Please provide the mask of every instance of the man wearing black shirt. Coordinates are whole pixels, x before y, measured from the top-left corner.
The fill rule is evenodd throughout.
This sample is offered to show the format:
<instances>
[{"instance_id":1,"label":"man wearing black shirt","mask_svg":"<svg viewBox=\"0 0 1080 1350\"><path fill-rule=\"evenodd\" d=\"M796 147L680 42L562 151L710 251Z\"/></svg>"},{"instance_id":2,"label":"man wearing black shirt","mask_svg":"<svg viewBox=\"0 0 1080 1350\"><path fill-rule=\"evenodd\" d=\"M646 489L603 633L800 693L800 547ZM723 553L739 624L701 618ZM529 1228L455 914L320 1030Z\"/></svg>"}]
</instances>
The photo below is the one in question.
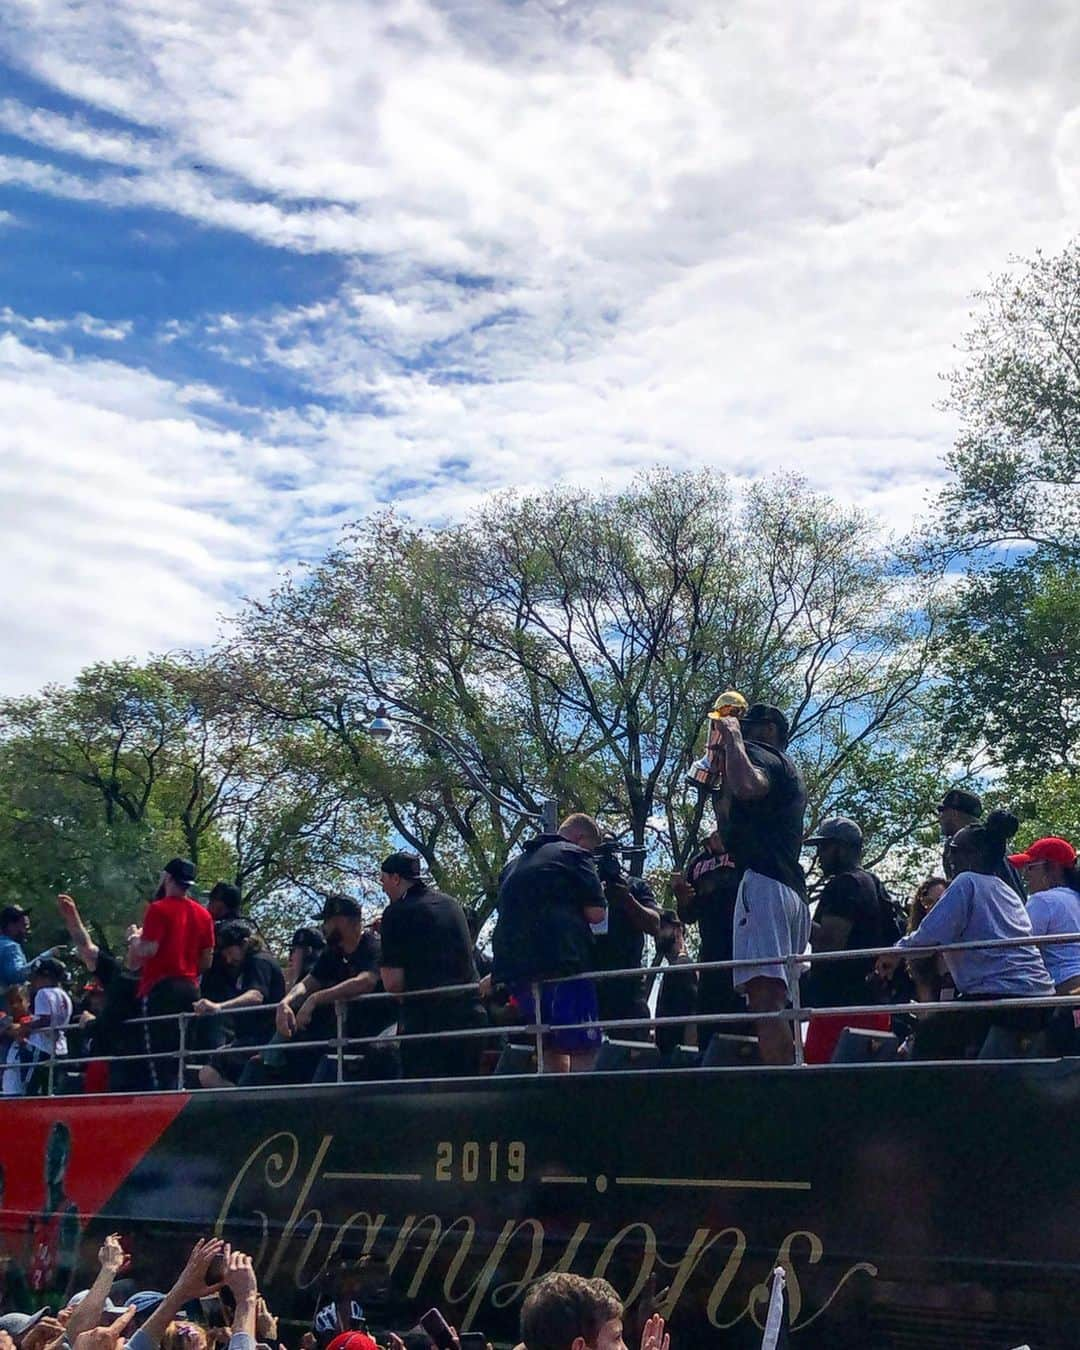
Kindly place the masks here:
<instances>
[{"instance_id":1,"label":"man wearing black shirt","mask_svg":"<svg viewBox=\"0 0 1080 1350\"><path fill-rule=\"evenodd\" d=\"M676 899L678 917L684 924L698 923L700 941L698 959L703 962L733 960L734 913L740 874L717 829L706 841L704 849L695 855L683 874L673 872L671 884ZM697 1013L705 1015L736 1014L745 1012L745 1001L734 989L732 970L700 971L697 996ZM704 1054L714 1034L750 1034L742 1023L698 1023L698 1045Z\"/></svg>"},{"instance_id":2,"label":"man wearing black shirt","mask_svg":"<svg viewBox=\"0 0 1080 1350\"><path fill-rule=\"evenodd\" d=\"M199 1068L199 1082L204 1087L220 1087L238 1083L249 1056L234 1053L240 1047L255 1047L268 1043L275 1031L275 1014L268 1006L266 1012L240 1011L279 1003L285 992L285 981L279 965L267 952L249 924L242 920L219 922L215 927L217 947L225 974L224 997L214 1000L204 996L195 1004L194 1011L197 1018L212 1017L221 1020L227 1032L231 1028L233 1035L230 1053L221 1052ZM235 1012L240 1014L234 1018L226 1016Z\"/></svg>"},{"instance_id":3,"label":"man wearing black shirt","mask_svg":"<svg viewBox=\"0 0 1080 1350\"><path fill-rule=\"evenodd\" d=\"M863 849L863 832L854 821L839 817L823 822L816 834L805 841L817 847L817 859L826 881L818 899L811 934L813 952L852 951L892 945L901 934L890 916L888 896L878 877L860 866ZM877 1002L878 986L867 981L874 973L875 958L814 963L801 982L804 1007L841 1008ZM884 1012L879 1014L845 1015L812 1018L807 1035L805 1060L809 1063L829 1063L844 1026L889 1032L891 1016Z\"/></svg>"},{"instance_id":4,"label":"man wearing black shirt","mask_svg":"<svg viewBox=\"0 0 1080 1350\"><path fill-rule=\"evenodd\" d=\"M456 986L472 985L471 992L428 998L404 998L398 1020L402 1036L453 1030L477 1029L487 1024L477 987L478 977L473 957L473 944L464 911L457 900L428 885L421 877L420 859L414 854L399 852L388 857L382 865L380 883L390 902L383 913L380 927L382 983L387 992L398 994ZM459 1040L401 1041L402 1076L409 1078L436 1078L474 1075L478 1070L483 1037L469 1036Z\"/></svg>"},{"instance_id":5,"label":"man wearing black shirt","mask_svg":"<svg viewBox=\"0 0 1080 1350\"><path fill-rule=\"evenodd\" d=\"M691 963L685 944L684 925L674 910L664 910L661 915L660 931L656 943L657 958L667 961L656 1005L657 1020L678 1017L691 1019L697 1005L699 985L698 972L678 969ZM656 1026L656 1043L663 1056L669 1056L678 1045L687 1043L688 1035L692 1028L688 1021L685 1025L672 1024Z\"/></svg>"},{"instance_id":6,"label":"man wearing black shirt","mask_svg":"<svg viewBox=\"0 0 1080 1350\"><path fill-rule=\"evenodd\" d=\"M734 959L758 963L735 970L734 985L745 994L751 1014L782 1011L799 973L783 960L804 953L811 932L804 877L799 858L803 838L806 795L800 772L784 752L788 739L788 723L781 710L770 705L754 704L741 721L731 716L721 720L724 752L724 805L728 809L724 836L742 876L737 897L733 939ZM791 1063L795 1052L790 1026L777 1019L758 1019L756 1028L762 1061L771 1064Z\"/></svg>"},{"instance_id":7,"label":"man wearing black shirt","mask_svg":"<svg viewBox=\"0 0 1080 1350\"><path fill-rule=\"evenodd\" d=\"M629 878L625 886L611 888L606 931L601 927L594 931L595 968L599 971L623 970L642 966L645 935L657 938L660 928L660 910L651 887L643 878ZM624 1019L650 1019L644 976L596 981L599 1015L602 1022ZM649 1026L635 1028L612 1028L608 1034L615 1039L649 1040Z\"/></svg>"},{"instance_id":8,"label":"man wearing black shirt","mask_svg":"<svg viewBox=\"0 0 1080 1350\"><path fill-rule=\"evenodd\" d=\"M379 989L380 943L377 933L364 927L361 906L349 895L331 894L326 898L320 918L328 944L306 976L286 994L276 1013L276 1030L281 1039L328 1040L336 1037L336 1003L349 1004L344 1026L348 1038L376 1036L394 1019L389 1003L379 999L368 1004L363 996ZM324 1057L334 1058L333 1048L323 1048L310 1052L287 1052L286 1059L291 1081L304 1081L319 1073ZM369 1054L369 1047L357 1047L355 1053Z\"/></svg>"},{"instance_id":9,"label":"man wearing black shirt","mask_svg":"<svg viewBox=\"0 0 1080 1350\"><path fill-rule=\"evenodd\" d=\"M534 1017L532 983L545 978L583 974L595 968L591 925L604 923L608 903L592 852L601 842L600 832L592 818L577 813L566 818L557 835L543 834L525 844L521 853L507 864L500 878L497 923L492 937L495 982L507 985L527 1021ZM574 1061L583 1066L599 1045L601 1034L591 1025L598 1017L594 982L582 978L542 988L540 1013L544 1023L554 1028L545 1043L544 1069L554 1072L569 1072Z\"/></svg>"},{"instance_id":10,"label":"man wearing black shirt","mask_svg":"<svg viewBox=\"0 0 1080 1350\"><path fill-rule=\"evenodd\" d=\"M980 796L965 789L954 788L946 792L938 809L938 817L943 839L943 868L946 878L950 880L956 878L957 870L951 848L951 840L959 831L977 823L983 815L983 806ZM1025 906L1028 898L1026 885L1017 868L1003 855L995 868L995 874L1015 891Z\"/></svg>"}]
</instances>

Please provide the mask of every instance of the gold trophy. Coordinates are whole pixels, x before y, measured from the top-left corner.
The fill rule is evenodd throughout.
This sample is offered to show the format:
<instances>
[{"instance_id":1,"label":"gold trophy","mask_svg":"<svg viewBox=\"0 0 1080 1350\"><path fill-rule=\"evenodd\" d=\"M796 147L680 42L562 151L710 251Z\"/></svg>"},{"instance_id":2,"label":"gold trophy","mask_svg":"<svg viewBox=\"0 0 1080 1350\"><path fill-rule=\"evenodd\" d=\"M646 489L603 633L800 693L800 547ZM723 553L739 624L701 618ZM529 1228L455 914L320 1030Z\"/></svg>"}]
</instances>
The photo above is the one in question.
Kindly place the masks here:
<instances>
[{"instance_id":1,"label":"gold trophy","mask_svg":"<svg viewBox=\"0 0 1080 1350\"><path fill-rule=\"evenodd\" d=\"M720 721L727 716L744 717L749 705L743 695L732 689L718 696L708 715L708 733L705 754L694 763L686 777L686 783L701 792L718 792L723 787L723 745Z\"/></svg>"}]
</instances>

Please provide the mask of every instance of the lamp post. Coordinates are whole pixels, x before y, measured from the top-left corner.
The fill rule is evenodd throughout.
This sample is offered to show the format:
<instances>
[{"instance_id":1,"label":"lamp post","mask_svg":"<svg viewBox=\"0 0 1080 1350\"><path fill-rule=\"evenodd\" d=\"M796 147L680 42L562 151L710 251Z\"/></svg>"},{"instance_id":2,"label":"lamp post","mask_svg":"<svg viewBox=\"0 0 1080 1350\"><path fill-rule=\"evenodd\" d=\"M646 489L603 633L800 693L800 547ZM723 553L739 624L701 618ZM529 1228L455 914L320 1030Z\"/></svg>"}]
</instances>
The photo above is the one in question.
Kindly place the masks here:
<instances>
[{"instance_id":1,"label":"lamp post","mask_svg":"<svg viewBox=\"0 0 1080 1350\"><path fill-rule=\"evenodd\" d=\"M429 724L395 714L391 715L385 706L380 704L377 708L367 730L374 739L386 742L393 738L394 725L404 726L432 736L450 751L472 785L494 804L521 817L538 823L544 833L552 834L557 831L558 819L558 802L553 799L543 799L539 812L524 811L519 805L500 796L488 787L478 776L454 742Z\"/></svg>"}]
</instances>

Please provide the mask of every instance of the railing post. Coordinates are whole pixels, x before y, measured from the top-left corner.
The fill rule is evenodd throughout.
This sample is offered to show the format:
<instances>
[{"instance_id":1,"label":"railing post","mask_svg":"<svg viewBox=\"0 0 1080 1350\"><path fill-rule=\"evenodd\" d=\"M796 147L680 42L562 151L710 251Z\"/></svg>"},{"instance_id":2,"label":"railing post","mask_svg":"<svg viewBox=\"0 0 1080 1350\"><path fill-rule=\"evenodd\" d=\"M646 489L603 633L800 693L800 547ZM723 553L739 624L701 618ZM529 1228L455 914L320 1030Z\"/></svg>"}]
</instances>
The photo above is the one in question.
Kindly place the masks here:
<instances>
[{"instance_id":1,"label":"railing post","mask_svg":"<svg viewBox=\"0 0 1080 1350\"><path fill-rule=\"evenodd\" d=\"M54 1034L53 1041L53 1052L48 1056L47 1077L47 1095L51 1098L54 1094L54 1077L56 1057L55 1053L56 1039Z\"/></svg>"},{"instance_id":2,"label":"railing post","mask_svg":"<svg viewBox=\"0 0 1080 1350\"><path fill-rule=\"evenodd\" d=\"M344 1080L344 1046L343 1037L344 1015L344 1004L338 1000L335 1004L336 1034L336 1080L340 1085Z\"/></svg>"},{"instance_id":3,"label":"railing post","mask_svg":"<svg viewBox=\"0 0 1080 1350\"><path fill-rule=\"evenodd\" d=\"M794 1063L798 1066L804 1065L804 1050L802 1038L801 1001L800 981L798 977L798 958L792 954L785 959L788 984L791 991L793 1017L791 1025L794 1042Z\"/></svg>"},{"instance_id":4,"label":"railing post","mask_svg":"<svg viewBox=\"0 0 1080 1350\"><path fill-rule=\"evenodd\" d=\"M186 1086L186 1061L188 1014L182 1012L178 1014L179 1032L178 1064L177 1071L177 1091L184 1091Z\"/></svg>"},{"instance_id":5,"label":"railing post","mask_svg":"<svg viewBox=\"0 0 1080 1350\"><path fill-rule=\"evenodd\" d=\"M534 1003L534 1023L536 1048L537 1068L538 1073L544 1073L544 1060L541 1003L541 986L539 981L532 981L532 991Z\"/></svg>"}]
</instances>

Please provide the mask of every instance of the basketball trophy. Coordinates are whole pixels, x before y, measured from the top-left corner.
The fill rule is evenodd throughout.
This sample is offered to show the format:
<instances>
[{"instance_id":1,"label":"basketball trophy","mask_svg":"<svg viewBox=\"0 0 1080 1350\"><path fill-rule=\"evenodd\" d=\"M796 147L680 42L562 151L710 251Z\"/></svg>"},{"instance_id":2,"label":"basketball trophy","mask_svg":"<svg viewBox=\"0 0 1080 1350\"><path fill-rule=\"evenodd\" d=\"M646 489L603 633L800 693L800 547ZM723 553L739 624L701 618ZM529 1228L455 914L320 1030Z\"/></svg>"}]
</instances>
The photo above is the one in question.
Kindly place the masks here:
<instances>
[{"instance_id":1,"label":"basketball trophy","mask_svg":"<svg viewBox=\"0 0 1080 1350\"><path fill-rule=\"evenodd\" d=\"M723 742L720 720L731 715L740 719L749 708L743 695L731 689L718 696L708 714L708 732L705 753L692 766L685 779L686 783L701 792L717 792L723 787Z\"/></svg>"}]
</instances>

